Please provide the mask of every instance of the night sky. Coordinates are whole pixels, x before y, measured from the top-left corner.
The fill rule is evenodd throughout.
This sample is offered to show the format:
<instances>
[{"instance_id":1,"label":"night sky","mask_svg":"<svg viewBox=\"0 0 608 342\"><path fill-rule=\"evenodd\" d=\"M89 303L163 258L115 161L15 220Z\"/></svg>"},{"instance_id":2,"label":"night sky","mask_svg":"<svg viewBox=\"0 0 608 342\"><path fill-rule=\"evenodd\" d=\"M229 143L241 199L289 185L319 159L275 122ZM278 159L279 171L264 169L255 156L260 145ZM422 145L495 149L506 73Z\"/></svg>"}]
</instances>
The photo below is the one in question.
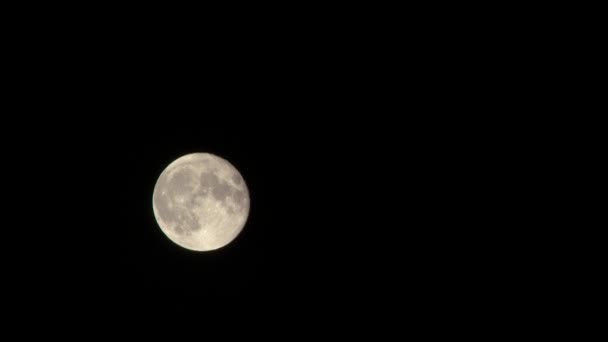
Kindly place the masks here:
<instances>
[{"instance_id":1,"label":"night sky","mask_svg":"<svg viewBox=\"0 0 608 342\"><path fill-rule=\"evenodd\" d=\"M5 239L10 270L20 275L14 278L16 293L35 303L73 307L75 311L89 312L97 307L152 312L159 308L187 312L200 306L212 308L226 301L250 307L275 305L284 309L333 303L339 307L361 302L382 303L390 292L419 304L464 266L449 256L469 254L452 243L471 238L446 222L463 218L456 209L462 185L455 181L456 173L444 171L462 161L464 156L455 159L436 133L439 126L412 119L371 118L378 97L372 96L369 103L339 107L343 102L336 98L331 101L280 93L240 98L237 93L218 98L204 94L186 102L179 91L147 93L94 106L97 97L82 99L68 112L83 116L43 119L33 133L22 126L16 128L33 147L30 153L13 152L17 167L9 171L21 179L27 179L27 191L20 190L17 183L8 185L20 201L12 215L19 215L15 239ZM152 209L152 192L158 176L167 165L180 156L195 152L211 152L227 159L240 170L250 189L251 209L248 223L237 239L223 249L199 254L179 247L164 236L155 221ZM342 117L329 117L341 107ZM81 113L88 108L93 114Z\"/></svg>"},{"instance_id":2,"label":"night sky","mask_svg":"<svg viewBox=\"0 0 608 342\"><path fill-rule=\"evenodd\" d=\"M72 308L76 312L96 312L98 308L114 308L120 312L154 313L168 310L184 313L225 308L224 303L246 308L273 307L289 310L320 305L339 306L382 302L386 294L406 288L423 289L429 279L419 275L436 276L435 271L424 266L446 255L437 253L439 244L449 244L443 228L431 222L444 221L429 209L433 196L423 193L416 182L422 171L407 162L423 157L407 146L394 148L398 136L374 140L379 128L351 118L332 123L307 114L291 115L275 110L276 119L258 114L243 120L233 114L261 110L247 104L230 109L198 103L187 109L149 106L140 109L141 117L123 124L120 118L89 119L84 129L69 118L59 134L49 132L44 134L58 139L39 146L32 155L22 155L28 168L17 170L20 177L27 175L38 199L34 200L26 193L21 193L23 203L35 202L36 210L32 214L30 204L19 207L24 216L19 226L29 228L15 233L20 239L6 242L15 262L9 267L20 276L15 278L17 293L48 309L57 306ZM152 208L152 194L155 182L164 168L179 156L194 152L210 152L226 158L240 170L250 189L251 209L247 224L239 237L223 249L205 253L188 251L172 243L156 225ZM34 244L21 245L23 235ZM379 151L379 142L388 147Z\"/></svg>"},{"instance_id":3,"label":"night sky","mask_svg":"<svg viewBox=\"0 0 608 342\"><path fill-rule=\"evenodd\" d=\"M158 68L163 53L150 60L144 47L124 41L119 49L98 51L91 45L71 60L46 58L41 65L31 53L22 59L28 71L15 80L7 96L16 102L2 127L2 147L5 163L5 215L10 216L2 241L5 293L14 300L14 315L27 318L33 310L51 316L60 308L73 317L86 317L108 311L114 315L191 316L227 310L252 314L263 308L287 317L305 309L329 318L338 311L357 318L362 306L372 315L387 305L417 317L429 317L439 311L453 315L466 304L469 294L480 295L498 281L489 273L497 264L485 257L502 246L500 229L508 218L489 200L497 190L497 174L511 167L498 158L505 146L491 144L501 132L499 123L482 120L486 128L479 130L480 119L456 115L453 108L472 110L453 84L436 82L447 74L423 54L411 62L369 60L365 69L343 49L328 43L326 49L336 48L337 53L320 55L300 50L295 45L265 57L251 52L249 59L219 52L204 63L196 62L201 55L183 51L184 59ZM179 157L194 152L209 152L229 160L242 174L250 190L251 208L247 224L236 240L220 250L204 253L191 252L172 243L156 225L151 204L155 181L166 166ZM514 184L508 177L500 186L506 188Z\"/></svg>"}]
</instances>

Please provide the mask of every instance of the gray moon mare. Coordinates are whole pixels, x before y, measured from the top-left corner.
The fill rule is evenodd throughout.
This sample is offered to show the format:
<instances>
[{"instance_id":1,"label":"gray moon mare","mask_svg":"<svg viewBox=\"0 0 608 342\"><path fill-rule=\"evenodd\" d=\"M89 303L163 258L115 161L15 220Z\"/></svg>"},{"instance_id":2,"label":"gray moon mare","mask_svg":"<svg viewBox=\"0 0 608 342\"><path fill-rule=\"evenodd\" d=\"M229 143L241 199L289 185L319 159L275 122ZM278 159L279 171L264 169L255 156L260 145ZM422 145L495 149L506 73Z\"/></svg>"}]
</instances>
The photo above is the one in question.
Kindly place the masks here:
<instances>
[{"instance_id":1,"label":"gray moon mare","mask_svg":"<svg viewBox=\"0 0 608 342\"><path fill-rule=\"evenodd\" d=\"M196 251L208 251L220 248L228 244L236 238L245 226L250 211L250 201L248 188L242 176L234 166L224 159L210 153L194 153L180 157L169 165L161 174L155 186L153 194L153 209L156 220L164 234L172 241L182 247Z\"/></svg>"}]
</instances>

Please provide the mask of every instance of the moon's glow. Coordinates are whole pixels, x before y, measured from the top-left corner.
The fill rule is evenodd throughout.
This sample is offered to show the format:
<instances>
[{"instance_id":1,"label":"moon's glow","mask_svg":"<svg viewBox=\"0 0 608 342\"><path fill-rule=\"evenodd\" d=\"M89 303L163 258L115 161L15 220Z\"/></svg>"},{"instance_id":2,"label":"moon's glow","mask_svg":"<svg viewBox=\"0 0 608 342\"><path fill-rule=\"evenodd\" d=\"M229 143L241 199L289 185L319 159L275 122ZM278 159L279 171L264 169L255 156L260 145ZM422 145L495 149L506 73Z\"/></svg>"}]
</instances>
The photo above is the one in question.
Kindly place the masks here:
<instances>
[{"instance_id":1,"label":"moon's glow","mask_svg":"<svg viewBox=\"0 0 608 342\"><path fill-rule=\"evenodd\" d=\"M163 232L175 243L185 248L197 251L207 251L220 248L228 244L240 233L246 222L249 212L250 205L249 194L246 184L238 170L227 161L217 156L206 153L194 153L179 158L169 165L161 174L155 186L153 196L153 208L156 219Z\"/></svg>"}]
</instances>

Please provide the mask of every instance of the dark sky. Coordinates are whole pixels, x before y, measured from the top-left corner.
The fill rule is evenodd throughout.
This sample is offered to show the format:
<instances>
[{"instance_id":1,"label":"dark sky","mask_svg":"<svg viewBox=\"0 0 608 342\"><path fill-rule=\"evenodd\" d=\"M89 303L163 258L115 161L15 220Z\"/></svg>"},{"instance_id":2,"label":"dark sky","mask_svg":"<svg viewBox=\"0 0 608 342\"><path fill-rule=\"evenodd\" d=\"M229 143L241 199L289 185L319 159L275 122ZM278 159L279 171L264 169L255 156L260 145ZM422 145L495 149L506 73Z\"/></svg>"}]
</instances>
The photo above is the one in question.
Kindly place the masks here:
<instances>
[{"instance_id":1,"label":"dark sky","mask_svg":"<svg viewBox=\"0 0 608 342\"><path fill-rule=\"evenodd\" d=\"M12 127L17 134L6 142L7 158L12 161L7 185L11 190L15 225L9 232L16 237L3 240L15 293L35 303L73 308L77 312L96 312L98 308L120 308L142 313L165 311L189 313L203 307L212 310L228 302L241 308L274 307L289 311L304 307L326 307L347 308L358 303L375 304L405 300L414 305L437 300L458 287L444 285L465 274L469 264L459 262L474 256L463 246L472 243L473 230L455 230L466 213L458 210L467 193L459 171L467 157L467 152L448 142L455 136L444 121L382 115L382 94L371 90L364 95L356 89L346 88L326 99L301 88L296 94L276 86L274 93L251 88L246 92L234 90L218 97L201 89L197 95L170 88L132 90L117 86L105 95L75 92L66 97L50 96L41 102L67 114L21 120ZM154 184L161 171L177 157L194 152L211 152L230 160L242 173L251 191L251 216L241 235L227 247L211 253L195 253L176 246L166 238L155 223L151 203ZM411 104L411 112L422 111L420 104ZM126 97L111 95L120 92Z\"/></svg>"},{"instance_id":2,"label":"dark sky","mask_svg":"<svg viewBox=\"0 0 608 342\"><path fill-rule=\"evenodd\" d=\"M449 68L422 53L404 62L390 51L364 63L351 57L363 55L326 41L322 55L291 45L264 56L251 51L271 51L252 43L248 59L219 52L200 62L202 55L187 51L158 53L124 39L119 48L105 50L84 44L78 55L53 55L39 62L34 52L15 57L24 65L7 94L15 103L2 126L2 147L5 163L5 215L10 216L2 243L6 293L14 298L17 316L39 309L50 316L60 307L79 317L109 311L116 315L193 316L225 309L253 314L259 309L288 314L309 310L329 318L337 311L358 316L360 306L372 306L364 312L371 315L387 304L423 318L441 308L452 314L462 308L471 292L478 295L502 280L486 274L497 266L483 257L502 245L499 229L507 218L488 200L496 190L497 172L510 171L510 164L494 157L504 152L497 138L502 132L502 122L456 114L487 110L488 96L480 90L470 102L458 68ZM152 210L152 192L157 177L168 164L180 156L195 152L210 152L226 158L240 170L251 191L251 213L243 233L230 245L212 253L196 253L180 248L168 240L156 225ZM58 42L39 48L64 51ZM501 188L513 185L511 178L500 178Z\"/></svg>"},{"instance_id":3,"label":"dark sky","mask_svg":"<svg viewBox=\"0 0 608 342\"><path fill-rule=\"evenodd\" d=\"M436 185L427 183L433 172L419 162L433 162L416 150L428 143L406 137L407 127L389 128L397 123L378 123L346 116L330 123L323 103L306 110L269 109L276 117L264 116L265 108L249 103L227 110L220 103L210 107L201 99L190 105L160 106L139 104L139 117L126 118L138 106L114 105L115 114L81 119L66 118L62 128L38 128L35 149L30 153L18 153L16 175L27 180L26 191L17 191L19 217L16 221L15 239L4 240L11 261L9 268L20 276L13 278L16 293L35 303L73 308L76 312L97 312L98 308L140 313L164 311L187 313L226 307L225 302L240 308L273 307L289 311L304 307L347 307L361 303L374 304L392 301L415 294L414 302L421 300L418 291L430 291L429 286L439 286L444 278L426 265L445 265L450 236L455 234L441 225L446 218L432 210L437 208ZM152 192L157 177L169 163L186 153L210 152L228 159L242 172L251 192L251 214L242 234L227 247L206 254L182 249L168 240L156 225L152 210Z\"/></svg>"}]
</instances>

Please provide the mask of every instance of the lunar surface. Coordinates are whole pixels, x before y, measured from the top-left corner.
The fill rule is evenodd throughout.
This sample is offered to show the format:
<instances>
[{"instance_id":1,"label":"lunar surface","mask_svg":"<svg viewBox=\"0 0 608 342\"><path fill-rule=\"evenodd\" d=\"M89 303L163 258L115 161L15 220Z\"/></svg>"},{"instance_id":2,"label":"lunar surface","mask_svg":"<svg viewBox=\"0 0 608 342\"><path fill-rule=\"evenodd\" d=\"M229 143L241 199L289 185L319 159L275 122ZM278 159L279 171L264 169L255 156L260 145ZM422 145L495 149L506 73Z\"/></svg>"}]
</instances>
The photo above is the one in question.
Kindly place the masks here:
<instances>
[{"instance_id":1,"label":"lunar surface","mask_svg":"<svg viewBox=\"0 0 608 342\"><path fill-rule=\"evenodd\" d=\"M193 153L179 158L170 164L161 174L155 186L153 196L153 208L156 219L160 227L170 240L187 249L198 251L208 251L220 248L230 243L242 230L248 218L250 206L250 201L248 189L243 178L237 169L227 161L217 156L206 153Z\"/></svg>"}]
</instances>

